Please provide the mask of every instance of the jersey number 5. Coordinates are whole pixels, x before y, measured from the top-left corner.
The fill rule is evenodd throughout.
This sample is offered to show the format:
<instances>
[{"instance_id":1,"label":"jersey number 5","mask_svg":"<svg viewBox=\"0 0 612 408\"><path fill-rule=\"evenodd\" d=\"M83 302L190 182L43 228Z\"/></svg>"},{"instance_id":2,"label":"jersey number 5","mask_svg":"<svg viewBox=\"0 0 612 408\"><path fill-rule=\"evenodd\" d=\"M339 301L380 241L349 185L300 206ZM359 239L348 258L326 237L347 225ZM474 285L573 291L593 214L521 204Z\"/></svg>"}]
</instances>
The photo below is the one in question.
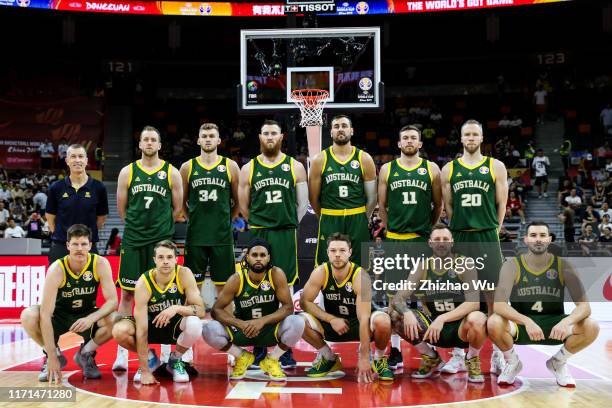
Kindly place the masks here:
<instances>
[{"instance_id":1,"label":"jersey number 5","mask_svg":"<svg viewBox=\"0 0 612 408\"><path fill-rule=\"evenodd\" d=\"M262 309L260 308L256 308L251 310L252 312L252 317L253 319L257 319L262 317Z\"/></svg>"}]
</instances>

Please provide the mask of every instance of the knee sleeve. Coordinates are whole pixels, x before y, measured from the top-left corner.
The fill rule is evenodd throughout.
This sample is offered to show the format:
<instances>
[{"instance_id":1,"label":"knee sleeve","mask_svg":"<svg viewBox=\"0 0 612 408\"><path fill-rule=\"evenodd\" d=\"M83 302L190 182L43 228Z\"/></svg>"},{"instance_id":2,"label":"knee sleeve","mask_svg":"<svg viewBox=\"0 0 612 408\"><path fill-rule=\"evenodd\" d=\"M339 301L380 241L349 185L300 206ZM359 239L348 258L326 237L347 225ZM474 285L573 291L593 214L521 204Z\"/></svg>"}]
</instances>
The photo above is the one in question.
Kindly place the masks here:
<instances>
[{"instance_id":1,"label":"knee sleeve","mask_svg":"<svg viewBox=\"0 0 612 408\"><path fill-rule=\"evenodd\" d=\"M229 342L229 334L225 328L220 322L213 320L203 325L202 332L202 336L205 342L210 346L215 349L220 350L227 346Z\"/></svg>"},{"instance_id":2,"label":"knee sleeve","mask_svg":"<svg viewBox=\"0 0 612 408\"><path fill-rule=\"evenodd\" d=\"M304 319L299 316L295 315L290 315L282 321L279 327L278 333L278 337L281 343L287 346L292 347L300 340L302 336L304 331L305 323Z\"/></svg>"},{"instance_id":3,"label":"knee sleeve","mask_svg":"<svg viewBox=\"0 0 612 408\"><path fill-rule=\"evenodd\" d=\"M180 327L182 331L177 340L177 344L187 348L191 347L197 340L201 334L202 330L202 322L198 317L194 316L185 317L181 320Z\"/></svg>"}]
</instances>

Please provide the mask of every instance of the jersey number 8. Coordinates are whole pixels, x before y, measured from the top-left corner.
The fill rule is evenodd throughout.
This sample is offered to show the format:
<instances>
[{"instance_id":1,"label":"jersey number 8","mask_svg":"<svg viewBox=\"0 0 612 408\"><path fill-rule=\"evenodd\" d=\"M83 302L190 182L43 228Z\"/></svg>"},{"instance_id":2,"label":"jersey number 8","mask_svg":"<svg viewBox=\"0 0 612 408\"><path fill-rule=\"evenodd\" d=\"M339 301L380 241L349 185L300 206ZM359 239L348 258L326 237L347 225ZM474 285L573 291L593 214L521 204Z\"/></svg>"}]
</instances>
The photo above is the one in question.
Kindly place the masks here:
<instances>
[{"instance_id":1,"label":"jersey number 8","mask_svg":"<svg viewBox=\"0 0 612 408\"><path fill-rule=\"evenodd\" d=\"M339 308L339 312L340 314L348 316L349 315L349 311L347 307L343 305L340 305Z\"/></svg>"}]
</instances>

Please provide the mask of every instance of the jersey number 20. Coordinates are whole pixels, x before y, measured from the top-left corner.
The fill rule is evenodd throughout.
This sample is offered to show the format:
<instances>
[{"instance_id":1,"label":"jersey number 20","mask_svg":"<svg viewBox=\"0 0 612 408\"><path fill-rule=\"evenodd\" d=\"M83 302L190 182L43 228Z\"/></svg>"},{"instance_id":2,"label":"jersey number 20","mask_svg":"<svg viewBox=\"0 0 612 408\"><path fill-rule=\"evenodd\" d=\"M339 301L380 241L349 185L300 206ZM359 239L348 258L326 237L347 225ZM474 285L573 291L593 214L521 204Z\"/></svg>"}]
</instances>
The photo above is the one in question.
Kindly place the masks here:
<instances>
[{"instance_id":1,"label":"jersey number 20","mask_svg":"<svg viewBox=\"0 0 612 408\"><path fill-rule=\"evenodd\" d=\"M477 194L462 194L461 197L461 206L464 207L480 207L482 198L481 194L475 193Z\"/></svg>"}]
</instances>

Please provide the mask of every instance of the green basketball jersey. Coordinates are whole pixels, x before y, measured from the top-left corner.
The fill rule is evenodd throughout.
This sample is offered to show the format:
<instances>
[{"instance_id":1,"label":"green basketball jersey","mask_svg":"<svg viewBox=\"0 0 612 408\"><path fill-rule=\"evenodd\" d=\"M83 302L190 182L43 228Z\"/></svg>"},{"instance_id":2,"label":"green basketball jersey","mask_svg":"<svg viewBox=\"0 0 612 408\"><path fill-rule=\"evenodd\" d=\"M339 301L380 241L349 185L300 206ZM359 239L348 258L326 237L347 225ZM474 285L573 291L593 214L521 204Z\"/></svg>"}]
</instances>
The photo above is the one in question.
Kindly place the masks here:
<instances>
[{"instance_id":1,"label":"green basketball jersey","mask_svg":"<svg viewBox=\"0 0 612 408\"><path fill-rule=\"evenodd\" d=\"M220 156L218 161L208 168L197 158L190 160L188 191L188 202L189 214L186 241L189 245L204 246L231 245L233 241L231 218L231 177L228 159Z\"/></svg>"},{"instance_id":2,"label":"green basketball jersey","mask_svg":"<svg viewBox=\"0 0 612 408\"><path fill-rule=\"evenodd\" d=\"M397 159L389 163L387 178L388 228L389 232L402 234L407 233L417 233L422 236L429 236L431 229L432 180L432 176L429 161L421 159L418 165L412 168L406 168Z\"/></svg>"},{"instance_id":3,"label":"green basketball jersey","mask_svg":"<svg viewBox=\"0 0 612 408\"><path fill-rule=\"evenodd\" d=\"M294 159L284 154L284 157L276 164L271 166L263 163L259 157L251 160L250 175L250 194L249 223L252 228L297 228L298 223L297 219L296 186L294 167Z\"/></svg>"},{"instance_id":4,"label":"green basketball jersey","mask_svg":"<svg viewBox=\"0 0 612 408\"><path fill-rule=\"evenodd\" d=\"M276 296L275 289L272 277L272 268L266 272L264 277L257 286L250 279L248 273L248 269L240 267L239 273L240 279L240 285L239 290L234 299L234 304L235 308L234 313L235 317L242 320L250 320L259 318L276 312L279 308L279 301Z\"/></svg>"},{"instance_id":5,"label":"green basketball jersey","mask_svg":"<svg viewBox=\"0 0 612 408\"><path fill-rule=\"evenodd\" d=\"M170 164L164 161L157 169L149 172L143 169L138 161L131 164L128 185L128 199L125 222L125 229L122 243L135 247L148 245L166 239L170 239L174 233L174 222L172 212L172 189L170 173Z\"/></svg>"},{"instance_id":6,"label":"green basketball jersey","mask_svg":"<svg viewBox=\"0 0 612 408\"><path fill-rule=\"evenodd\" d=\"M185 305L186 296L183 288L179 280L179 271L181 266L177 265L171 279L164 289L160 288L154 278L155 276L155 269L151 269L145 272L143 275L147 287L151 295L147 305L148 317L149 322L153 321L157 315L166 309L174 305Z\"/></svg>"},{"instance_id":7,"label":"green basketball jersey","mask_svg":"<svg viewBox=\"0 0 612 408\"><path fill-rule=\"evenodd\" d=\"M68 255L58 260L60 266L63 271L64 275L63 281L58 290L54 310L75 315L84 314L95 309L99 283L99 278L96 271L97 265L97 255L89 254L87 263L83 269L77 274L71 270L68 261L69 257Z\"/></svg>"},{"instance_id":8,"label":"green basketball jersey","mask_svg":"<svg viewBox=\"0 0 612 408\"><path fill-rule=\"evenodd\" d=\"M452 269L445 270L441 271L433 270L431 263L427 267L425 275L423 279L428 282L420 282L418 287L424 287L418 293L422 303L426 306L433 319L442 314L453 310L462 304L465 300L463 289L461 287L462 281L459 274ZM442 258L433 258L439 261Z\"/></svg>"},{"instance_id":9,"label":"green basketball jersey","mask_svg":"<svg viewBox=\"0 0 612 408\"><path fill-rule=\"evenodd\" d=\"M366 203L366 199L364 187L362 157L362 151L353 146L353 153L346 160L342 162L337 159L334 154L331 147L323 151L323 160L320 199L320 204L322 209L335 209L340 210L364 207Z\"/></svg>"},{"instance_id":10,"label":"green basketball jersey","mask_svg":"<svg viewBox=\"0 0 612 408\"><path fill-rule=\"evenodd\" d=\"M331 263L324 263L326 277L324 283L322 291L324 308L326 312L339 317L349 319L357 317L356 305L357 297L353 289L355 280L362 268L351 262L349 272L343 282L337 283L334 277Z\"/></svg>"},{"instance_id":11,"label":"green basketball jersey","mask_svg":"<svg viewBox=\"0 0 612 408\"><path fill-rule=\"evenodd\" d=\"M511 306L520 313L525 315L544 314L553 314L557 315L564 314L564 284L562 271L561 258L551 254L551 260L547 267L540 271L534 271L529 269L523 256L513 258L518 267L510 300Z\"/></svg>"},{"instance_id":12,"label":"green basketball jersey","mask_svg":"<svg viewBox=\"0 0 612 408\"><path fill-rule=\"evenodd\" d=\"M453 206L450 228L454 231L472 231L494 229L499 227L497 215L495 177L493 170L493 158L485 157L480 163L471 167L464 164L461 158L452 161L449 176Z\"/></svg>"}]
</instances>

